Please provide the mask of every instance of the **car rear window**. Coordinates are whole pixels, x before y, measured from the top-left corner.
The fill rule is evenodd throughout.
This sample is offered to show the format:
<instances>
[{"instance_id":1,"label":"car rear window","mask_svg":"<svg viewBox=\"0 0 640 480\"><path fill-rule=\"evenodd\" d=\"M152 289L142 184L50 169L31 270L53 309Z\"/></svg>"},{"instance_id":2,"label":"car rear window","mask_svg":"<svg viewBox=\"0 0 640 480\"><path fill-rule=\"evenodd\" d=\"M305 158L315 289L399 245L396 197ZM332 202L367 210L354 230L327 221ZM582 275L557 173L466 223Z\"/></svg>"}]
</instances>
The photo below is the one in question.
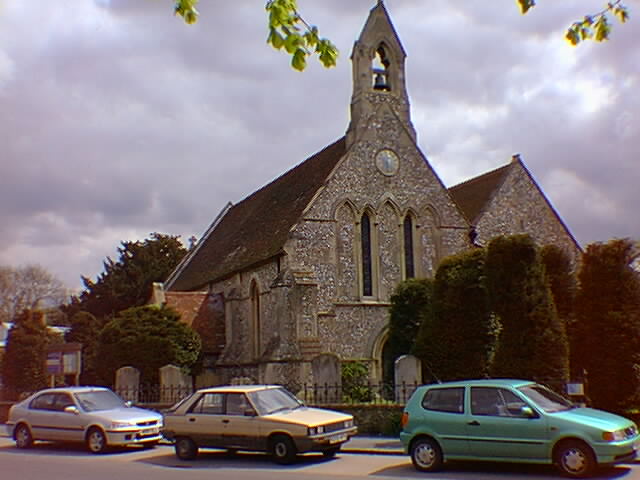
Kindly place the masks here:
<instances>
[{"instance_id":1,"label":"car rear window","mask_svg":"<svg viewBox=\"0 0 640 480\"><path fill-rule=\"evenodd\" d=\"M427 391L423 398L422 403L423 408L428 410L451 413L456 413L460 414L464 412L464 387L453 387L449 388L434 388Z\"/></svg>"}]
</instances>

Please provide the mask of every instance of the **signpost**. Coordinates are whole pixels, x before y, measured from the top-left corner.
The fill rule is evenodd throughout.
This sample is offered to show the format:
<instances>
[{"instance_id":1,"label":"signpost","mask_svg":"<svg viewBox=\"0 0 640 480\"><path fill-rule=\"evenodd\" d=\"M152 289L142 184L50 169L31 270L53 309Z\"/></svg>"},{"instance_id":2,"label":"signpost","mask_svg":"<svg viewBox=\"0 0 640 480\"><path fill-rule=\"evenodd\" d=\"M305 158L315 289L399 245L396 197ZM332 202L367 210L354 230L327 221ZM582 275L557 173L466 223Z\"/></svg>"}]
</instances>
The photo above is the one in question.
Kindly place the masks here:
<instances>
[{"instance_id":1,"label":"signpost","mask_svg":"<svg viewBox=\"0 0 640 480\"><path fill-rule=\"evenodd\" d=\"M73 383L75 385L79 385L79 377L82 365L81 358L82 344L78 343L67 343L65 344L53 345L48 348L46 363L46 367L47 373L50 377L50 386L55 386L56 376L65 375L65 383ZM68 381L68 377L74 377L71 382Z\"/></svg>"}]
</instances>

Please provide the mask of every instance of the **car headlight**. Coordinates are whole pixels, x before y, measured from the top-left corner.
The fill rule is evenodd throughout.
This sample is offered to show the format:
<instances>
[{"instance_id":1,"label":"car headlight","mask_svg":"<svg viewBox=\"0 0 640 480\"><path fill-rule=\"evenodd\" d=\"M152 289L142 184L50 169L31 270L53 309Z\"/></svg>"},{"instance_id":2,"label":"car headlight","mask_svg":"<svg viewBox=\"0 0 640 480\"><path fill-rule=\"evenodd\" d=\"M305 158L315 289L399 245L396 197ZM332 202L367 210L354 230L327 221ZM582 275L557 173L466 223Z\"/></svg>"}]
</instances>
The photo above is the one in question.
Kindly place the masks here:
<instances>
[{"instance_id":1,"label":"car headlight","mask_svg":"<svg viewBox=\"0 0 640 480\"><path fill-rule=\"evenodd\" d=\"M625 439L626 435L625 430L616 430L618 431L610 432L603 432L602 436L604 441L610 442L621 441Z\"/></svg>"},{"instance_id":2,"label":"car headlight","mask_svg":"<svg viewBox=\"0 0 640 480\"><path fill-rule=\"evenodd\" d=\"M313 436L317 434L317 427L309 427L308 430L308 435Z\"/></svg>"},{"instance_id":3,"label":"car headlight","mask_svg":"<svg viewBox=\"0 0 640 480\"><path fill-rule=\"evenodd\" d=\"M117 422L115 421L111 423L111 429L116 429L127 428L133 426L135 426L135 424L131 422Z\"/></svg>"},{"instance_id":4,"label":"car headlight","mask_svg":"<svg viewBox=\"0 0 640 480\"><path fill-rule=\"evenodd\" d=\"M344 428L350 428L354 426L354 421L355 420L351 419L344 422Z\"/></svg>"}]
</instances>

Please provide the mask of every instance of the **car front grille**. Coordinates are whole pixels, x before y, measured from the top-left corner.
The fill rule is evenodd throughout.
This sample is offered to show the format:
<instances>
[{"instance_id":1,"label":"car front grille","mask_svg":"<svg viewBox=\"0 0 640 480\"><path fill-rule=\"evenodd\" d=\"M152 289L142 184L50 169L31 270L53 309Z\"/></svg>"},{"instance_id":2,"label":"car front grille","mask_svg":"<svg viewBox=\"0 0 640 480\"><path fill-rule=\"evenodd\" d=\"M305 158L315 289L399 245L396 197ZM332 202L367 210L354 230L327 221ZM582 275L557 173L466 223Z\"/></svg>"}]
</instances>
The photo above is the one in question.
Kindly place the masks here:
<instances>
[{"instance_id":1,"label":"car front grille","mask_svg":"<svg viewBox=\"0 0 640 480\"><path fill-rule=\"evenodd\" d=\"M345 428L346 428L345 423L346 422L340 421L342 422L338 422L331 424L325 425L324 428L324 433L329 433L341 430Z\"/></svg>"},{"instance_id":2,"label":"car front grille","mask_svg":"<svg viewBox=\"0 0 640 480\"><path fill-rule=\"evenodd\" d=\"M150 420L152 421L137 422L137 426L142 427L146 427L155 426L159 423L158 422L157 420Z\"/></svg>"}]
</instances>

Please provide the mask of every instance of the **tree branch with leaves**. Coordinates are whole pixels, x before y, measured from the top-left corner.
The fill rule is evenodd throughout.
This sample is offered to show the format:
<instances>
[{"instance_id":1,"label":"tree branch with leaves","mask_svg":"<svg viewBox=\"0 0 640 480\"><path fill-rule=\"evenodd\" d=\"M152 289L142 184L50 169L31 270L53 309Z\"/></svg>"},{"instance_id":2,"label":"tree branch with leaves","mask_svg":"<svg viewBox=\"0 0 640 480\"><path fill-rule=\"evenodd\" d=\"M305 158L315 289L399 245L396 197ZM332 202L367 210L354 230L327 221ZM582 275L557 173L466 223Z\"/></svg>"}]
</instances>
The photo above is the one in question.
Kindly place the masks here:
<instances>
[{"instance_id":1,"label":"tree branch with leaves","mask_svg":"<svg viewBox=\"0 0 640 480\"><path fill-rule=\"evenodd\" d=\"M585 15L583 19L573 22L566 32L565 37L572 45L577 46L581 41L588 40L593 40L601 42L609 39L611 30L610 15L616 17L621 23L625 23L628 19L629 15L627 7L622 4L622 0L617 0L613 1L608 1L603 9L597 13ZM517 0L523 15L536 5L536 0Z\"/></svg>"},{"instance_id":2,"label":"tree branch with leaves","mask_svg":"<svg viewBox=\"0 0 640 480\"><path fill-rule=\"evenodd\" d=\"M322 65L328 68L335 66L339 52L335 45L327 38L321 38L317 27L306 22L299 13L297 6L297 0L268 0L265 6L268 16L268 24L269 34L266 42L277 50L283 50L291 56L291 66L300 72L306 68L308 57L315 54ZM593 40L601 42L609 39L612 27L610 20L611 15L617 18L621 23L625 23L629 18L628 8L620 0L607 1L604 8L597 13L585 15L583 19L573 22L566 32L565 38L574 46L585 40ZM175 14L181 16L187 24L192 24L197 21L199 14L196 8L197 0L175 0L174 9ZM536 0L516 0L522 14L528 13L536 4Z\"/></svg>"}]
</instances>

